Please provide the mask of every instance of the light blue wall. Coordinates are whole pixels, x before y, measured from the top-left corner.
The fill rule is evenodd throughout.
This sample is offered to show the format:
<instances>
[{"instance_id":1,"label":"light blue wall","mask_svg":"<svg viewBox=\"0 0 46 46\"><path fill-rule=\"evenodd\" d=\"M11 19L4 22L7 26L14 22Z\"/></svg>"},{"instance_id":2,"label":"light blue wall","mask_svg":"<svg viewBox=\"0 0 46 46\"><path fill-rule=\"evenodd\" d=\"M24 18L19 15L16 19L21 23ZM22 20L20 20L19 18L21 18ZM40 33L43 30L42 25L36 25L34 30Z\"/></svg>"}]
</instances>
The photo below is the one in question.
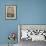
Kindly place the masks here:
<instances>
[{"instance_id":1,"label":"light blue wall","mask_svg":"<svg viewBox=\"0 0 46 46\"><path fill-rule=\"evenodd\" d=\"M46 0L0 0L0 44L3 43L8 43L8 39L7 39L9 32L16 32L17 35L18 30L17 29L17 25L20 24L46 24ZM17 19L15 20L5 20L5 5L8 4L16 4L17 8ZM16 41L17 43L17 40Z\"/></svg>"},{"instance_id":2,"label":"light blue wall","mask_svg":"<svg viewBox=\"0 0 46 46\"><path fill-rule=\"evenodd\" d=\"M21 8L20 13L21 13L20 16L21 16L20 21L21 24L46 24L46 0L24 0L26 1L22 0L24 1L20 1L20 10Z\"/></svg>"}]
</instances>

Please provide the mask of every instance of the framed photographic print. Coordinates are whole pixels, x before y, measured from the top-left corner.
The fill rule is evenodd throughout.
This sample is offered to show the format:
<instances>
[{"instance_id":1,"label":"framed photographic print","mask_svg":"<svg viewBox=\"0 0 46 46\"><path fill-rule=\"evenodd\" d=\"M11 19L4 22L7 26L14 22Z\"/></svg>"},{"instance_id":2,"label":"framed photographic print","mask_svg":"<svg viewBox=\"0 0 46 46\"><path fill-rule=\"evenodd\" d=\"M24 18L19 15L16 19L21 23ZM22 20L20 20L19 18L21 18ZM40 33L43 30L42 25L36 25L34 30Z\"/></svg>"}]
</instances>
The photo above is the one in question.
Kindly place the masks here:
<instances>
[{"instance_id":1,"label":"framed photographic print","mask_svg":"<svg viewBox=\"0 0 46 46\"><path fill-rule=\"evenodd\" d=\"M6 5L6 6L5 10L6 9L5 13L6 17L5 15L6 19L16 19L16 5Z\"/></svg>"}]
</instances>

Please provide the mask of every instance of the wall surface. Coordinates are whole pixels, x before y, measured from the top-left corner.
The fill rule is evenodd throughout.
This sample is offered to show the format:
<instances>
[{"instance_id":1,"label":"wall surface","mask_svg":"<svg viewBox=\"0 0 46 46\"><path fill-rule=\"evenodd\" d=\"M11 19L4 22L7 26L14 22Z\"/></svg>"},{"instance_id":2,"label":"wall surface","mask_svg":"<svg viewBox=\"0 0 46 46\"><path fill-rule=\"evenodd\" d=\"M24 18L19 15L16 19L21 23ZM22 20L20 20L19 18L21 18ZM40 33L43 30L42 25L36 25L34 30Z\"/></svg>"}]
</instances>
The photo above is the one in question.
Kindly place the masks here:
<instances>
[{"instance_id":1,"label":"wall surface","mask_svg":"<svg viewBox=\"0 0 46 46\"><path fill-rule=\"evenodd\" d=\"M0 44L7 44L8 43L8 39L7 38L9 33L12 32L16 32L16 35L18 31L17 26L19 24L46 24L46 0L0 0ZM16 4L17 10L17 19L15 20L5 20L5 5L8 4ZM17 44L17 40L16 38L16 42Z\"/></svg>"},{"instance_id":2,"label":"wall surface","mask_svg":"<svg viewBox=\"0 0 46 46\"><path fill-rule=\"evenodd\" d=\"M21 2L20 0L20 10L21 8L20 13L21 13L20 16L21 16L20 20L20 24L46 24L46 0L24 0Z\"/></svg>"}]
</instances>

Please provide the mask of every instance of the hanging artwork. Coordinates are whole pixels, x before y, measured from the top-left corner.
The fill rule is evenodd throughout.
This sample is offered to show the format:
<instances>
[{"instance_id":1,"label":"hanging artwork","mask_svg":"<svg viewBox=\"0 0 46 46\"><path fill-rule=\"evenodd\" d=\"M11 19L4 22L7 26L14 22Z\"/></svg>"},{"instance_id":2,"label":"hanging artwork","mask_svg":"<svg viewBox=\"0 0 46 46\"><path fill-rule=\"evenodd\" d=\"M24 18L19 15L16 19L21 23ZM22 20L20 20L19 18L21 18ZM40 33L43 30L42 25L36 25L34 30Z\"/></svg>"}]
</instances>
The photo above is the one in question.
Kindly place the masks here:
<instances>
[{"instance_id":1,"label":"hanging artwork","mask_svg":"<svg viewBox=\"0 0 46 46\"><path fill-rule=\"evenodd\" d=\"M16 5L6 5L6 9L5 7L6 11L5 12L6 16L6 19L16 19Z\"/></svg>"}]
</instances>

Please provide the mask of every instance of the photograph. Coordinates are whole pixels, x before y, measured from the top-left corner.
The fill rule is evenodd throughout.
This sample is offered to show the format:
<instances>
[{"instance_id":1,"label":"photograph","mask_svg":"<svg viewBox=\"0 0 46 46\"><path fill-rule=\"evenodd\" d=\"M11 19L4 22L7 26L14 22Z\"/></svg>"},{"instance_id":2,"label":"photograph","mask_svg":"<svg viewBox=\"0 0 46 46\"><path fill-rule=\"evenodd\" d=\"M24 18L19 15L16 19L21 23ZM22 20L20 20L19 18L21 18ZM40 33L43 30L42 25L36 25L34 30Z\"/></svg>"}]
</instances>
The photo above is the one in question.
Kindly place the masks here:
<instances>
[{"instance_id":1,"label":"photograph","mask_svg":"<svg viewBox=\"0 0 46 46\"><path fill-rule=\"evenodd\" d=\"M6 12L5 10L6 14L5 12L6 15L6 19L16 19L16 5L6 5Z\"/></svg>"}]
</instances>

